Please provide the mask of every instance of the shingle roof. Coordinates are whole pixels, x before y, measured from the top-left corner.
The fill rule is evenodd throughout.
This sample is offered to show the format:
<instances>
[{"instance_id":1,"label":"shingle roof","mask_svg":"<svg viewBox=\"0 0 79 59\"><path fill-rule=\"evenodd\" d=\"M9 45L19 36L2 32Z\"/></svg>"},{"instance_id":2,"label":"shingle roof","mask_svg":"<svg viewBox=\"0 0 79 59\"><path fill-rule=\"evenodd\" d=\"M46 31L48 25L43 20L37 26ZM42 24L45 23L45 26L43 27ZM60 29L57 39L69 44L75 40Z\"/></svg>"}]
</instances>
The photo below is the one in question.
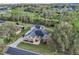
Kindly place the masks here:
<instances>
[{"instance_id":1,"label":"shingle roof","mask_svg":"<svg viewBox=\"0 0 79 59\"><path fill-rule=\"evenodd\" d=\"M40 26L39 25L35 25L36 27L36 29L34 29L26 35L29 35L33 37L35 36L39 36L43 37L44 35L48 35L48 32L39 28Z\"/></svg>"},{"instance_id":2,"label":"shingle roof","mask_svg":"<svg viewBox=\"0 0 79 59\"><path fill-rule=\"evenodd\" d=\"M44 36L44 32L43 34L42 30L36 30L35 33L38 37L39 36L43 37Z\"/></svg>"}]
</instances>

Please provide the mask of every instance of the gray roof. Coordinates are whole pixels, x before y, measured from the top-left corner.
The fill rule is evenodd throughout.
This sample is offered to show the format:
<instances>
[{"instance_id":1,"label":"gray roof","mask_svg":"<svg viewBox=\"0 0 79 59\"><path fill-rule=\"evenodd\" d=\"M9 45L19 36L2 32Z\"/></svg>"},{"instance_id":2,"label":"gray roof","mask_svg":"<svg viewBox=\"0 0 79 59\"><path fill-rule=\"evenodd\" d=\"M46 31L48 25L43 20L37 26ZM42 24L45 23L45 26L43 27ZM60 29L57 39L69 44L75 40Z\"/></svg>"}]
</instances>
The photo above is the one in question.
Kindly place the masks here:
<instances>
[{"instance_id":1,"label":"gray roof","mask_svg":"<svg viewBox=\"0 0 79 59\"><path fill-rule=\"evenodd\" d=\"M30 33L26 34L29 35L33 37L35 36L39 36L43 37L44 35L48 35L48 32L46 31L44 31L40 29L36 30L32 30Z\"/></svg>"}]
</instances>

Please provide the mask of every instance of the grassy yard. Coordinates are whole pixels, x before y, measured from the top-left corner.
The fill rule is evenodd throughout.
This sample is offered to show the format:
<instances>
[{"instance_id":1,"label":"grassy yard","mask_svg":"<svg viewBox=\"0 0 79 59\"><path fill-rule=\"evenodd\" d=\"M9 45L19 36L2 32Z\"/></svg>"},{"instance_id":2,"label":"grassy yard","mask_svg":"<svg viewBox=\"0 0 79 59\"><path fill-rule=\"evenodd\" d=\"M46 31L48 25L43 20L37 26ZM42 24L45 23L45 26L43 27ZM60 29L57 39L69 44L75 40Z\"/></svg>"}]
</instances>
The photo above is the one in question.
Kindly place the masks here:
<instances>
[{"instance_id":1,"label":"grassy yard","mask_svg":"<svg viewBox=\"0 0 79 59\"><path fill-rule=\"evenodd\" d=\"M4 43L2 38L0 38L0 44L3 44Z\"/></svg>"},{"instance_id":2,"label":"grassy yard","mask_svg":"<svg viewBox=\"0 0 79 59\"><path fill-rule=\"evenodd\" d=\"M43 44L38 45L34 45L22 42L22 44L21 42L18 46L18 48L21 48L27 50L33 51L41 54L48 55L50 54L51 55L55 53L52 51L51 50L47 45Z\"/></svg>"}]
</instances>

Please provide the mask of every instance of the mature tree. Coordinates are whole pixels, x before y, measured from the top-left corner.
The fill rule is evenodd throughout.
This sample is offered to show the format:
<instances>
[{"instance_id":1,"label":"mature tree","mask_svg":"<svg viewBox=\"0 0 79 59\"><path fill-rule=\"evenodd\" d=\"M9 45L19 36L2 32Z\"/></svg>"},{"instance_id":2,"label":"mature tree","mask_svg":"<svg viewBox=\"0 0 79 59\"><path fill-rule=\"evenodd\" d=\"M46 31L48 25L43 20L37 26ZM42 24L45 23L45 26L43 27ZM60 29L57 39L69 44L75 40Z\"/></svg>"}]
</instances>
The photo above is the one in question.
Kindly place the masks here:
<instances>
[{"instance_id":1,"label":"mature tree","mask_svg":"<svg viewBox=\"0 0 79 59\"><path fill-rule=\"evenodd\" d=\"M60 23L56 25L53 29L54 29L54 32L52 34L52 41L49 43L52 45L50 45L52 49L56 51L57 53L66 54L79 54L78 50L79 46L78 48L79 43L78 45L79 39L78 41L79 35L77 32L77 31L71 23L65 21L61 21Z\"/></svg>"}]
</instances>

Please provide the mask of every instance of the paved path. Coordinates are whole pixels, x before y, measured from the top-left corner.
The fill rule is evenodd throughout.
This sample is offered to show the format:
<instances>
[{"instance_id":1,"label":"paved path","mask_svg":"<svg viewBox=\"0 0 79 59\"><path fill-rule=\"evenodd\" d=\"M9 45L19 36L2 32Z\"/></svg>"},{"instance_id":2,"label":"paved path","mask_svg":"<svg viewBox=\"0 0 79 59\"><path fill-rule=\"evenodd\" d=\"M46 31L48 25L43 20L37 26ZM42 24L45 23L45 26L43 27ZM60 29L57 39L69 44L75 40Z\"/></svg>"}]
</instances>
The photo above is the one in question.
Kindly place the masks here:
<instances>
[{"instance_id":1,"label":"paved path","mask_svg":"<svg viewBox=\"0 0 79 59\"><path fill-rule=\"evenodd\" d=\"M8 46L15 47L16 47L19 43L23 41L23 38L22 37L18 39L18 40Z\"/></svg>"}]
</instances>

